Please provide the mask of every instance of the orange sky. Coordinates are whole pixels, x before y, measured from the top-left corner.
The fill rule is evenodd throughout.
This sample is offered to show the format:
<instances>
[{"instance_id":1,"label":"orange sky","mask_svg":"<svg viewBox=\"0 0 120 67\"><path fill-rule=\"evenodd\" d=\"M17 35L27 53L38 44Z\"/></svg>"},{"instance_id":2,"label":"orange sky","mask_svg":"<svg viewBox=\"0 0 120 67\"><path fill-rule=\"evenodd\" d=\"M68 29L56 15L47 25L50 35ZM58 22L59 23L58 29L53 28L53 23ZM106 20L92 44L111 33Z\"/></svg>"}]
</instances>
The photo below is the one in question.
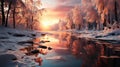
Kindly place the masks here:
<instances>
[{"instance_id":1,"label":"orange sky","mask_svg":"<svg viewBox=\"0 0 120 67\"><path fill-rule=\"evenodd\" d=\"M73 6L79 4L80 2L80 0L41 0L42 2L42 8L45 8L47 10L43 13L42 20L43 21L41 21L43 25L43 27L47 29L47 28L51 27L49 26L57 23L58 23L59 19L63 19L68 12L69 12L72 7L73 9Z\"/></svg>"}]
</instances>

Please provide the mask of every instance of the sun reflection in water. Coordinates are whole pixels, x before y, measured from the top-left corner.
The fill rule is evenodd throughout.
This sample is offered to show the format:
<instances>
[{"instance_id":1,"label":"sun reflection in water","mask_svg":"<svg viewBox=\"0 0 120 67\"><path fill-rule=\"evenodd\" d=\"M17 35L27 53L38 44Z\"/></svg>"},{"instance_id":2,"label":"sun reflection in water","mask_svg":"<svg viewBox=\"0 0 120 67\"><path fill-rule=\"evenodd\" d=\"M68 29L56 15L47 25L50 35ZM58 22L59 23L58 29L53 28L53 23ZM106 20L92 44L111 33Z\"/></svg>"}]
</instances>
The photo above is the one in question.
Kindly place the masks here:
<instances>
[{"instance_id":1,"label":"sun reflection in water","mask_svg":"<svg viewBox=\"0 0 120 67\"><path fill-rule=\"evenodd\" d=\"M46 35L45 36L40 38L41 40L46 41L54 42L58 42L60 41L56 38L52 36Z\"/></svg>"}]
</instances>

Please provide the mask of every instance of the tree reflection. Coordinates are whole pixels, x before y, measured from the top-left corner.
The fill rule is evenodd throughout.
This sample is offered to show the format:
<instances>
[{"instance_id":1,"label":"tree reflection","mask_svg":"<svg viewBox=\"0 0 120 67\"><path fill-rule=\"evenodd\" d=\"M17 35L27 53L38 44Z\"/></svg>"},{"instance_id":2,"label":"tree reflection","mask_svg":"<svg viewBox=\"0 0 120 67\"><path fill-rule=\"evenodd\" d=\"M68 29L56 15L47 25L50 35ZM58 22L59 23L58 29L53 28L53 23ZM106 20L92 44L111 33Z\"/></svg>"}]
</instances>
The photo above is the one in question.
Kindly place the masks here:
<instances>
[{"instance_id":1,"label":"tree reflection","mask_svg":"<svg viewBox=\"0 0 120 67\"><path fill-rule=\"evenodd\" d=\"M67 47L69 52L77 59L81 59L82 61L82 67L106 67L110 66L108 67L113 67L120 64L118 64L119 62L119 57L116 57L120 55L120 53L118 53L119 47L119 45L116 45L116 46L112 44L108 43L101 41L103 42L99 41L95 41L90 39L81 38L77 38L76 35L71 34L73 33L63 33L65 34L60 34L59 38L60 37L59 41L60 39L60 43L62 43L62 46L66 46ZM114 61L112 60L113 58L114 60ZM108 60L109 59L111 60Z\"/></svg>"},{"instance_id":2,"label":"tree reflection","mask_svg":"<svg viewBox=\"0 0 120 67\"><path fill-rule=\"evenodd\" d=\"M63 33L65 34L60 34L60 36L59 36L61 41L59 42L61 43L66 42L68 43L63 45L67 46L68 50L70 50L71 54L78 59L82 59L82 67L94 67L98 64L96 63L98 59L98 57L100 54L100 46L99 46L95 43L91 41L87 40L83 38L78 38L72 35L68 34Z\"/></svg>"},{"instance_id":3,"label":"tree reflection","mask_svg":"<svg viewBox=\"0 0 120 67\"><path fill-rule=\"evenodd\" d=\"M54 50L55 54L62 56L60 57L65 56L72 55L73 58L74 56L76 60L82 60L82 67L101 67L106 66L102 64L103 62L101 62L101 56L105 56L108 55L107 52L108 54L107 50L108 52L108 47L111 47L110 44L106 45L108 44L98 43L92 40L84 38L78 38L74 35L72 35L74 34L69 32L65 33L67 32L62 32L58 34L56 35L58 36L53 35L49 36L47 36L47 38L44 36L42 36L46 38L37 38L33 39L33 44L30 46L26 47L23 49L20 50L25 51L26 54L29 55L33 55L38 56L38 54L47 55L49 53L49 49L50 51L53 47L53 52ZM35 57L35 61L41 65L43 60L42 59L41 57L37 57L36 59ZM109 63L104 61L104 64L106 64L110 65ZM114 54L116 53L111 53L111 50L109 54L109 55ZM102 58L102 61L103 61L104 58ZM109 48L110 50L112 49L110 48ZM43 41L45 42L40 42ZM70 57L69 59L71 59ZM45 45L42 45L43 44Z\"/></svg>"}]
</instances>

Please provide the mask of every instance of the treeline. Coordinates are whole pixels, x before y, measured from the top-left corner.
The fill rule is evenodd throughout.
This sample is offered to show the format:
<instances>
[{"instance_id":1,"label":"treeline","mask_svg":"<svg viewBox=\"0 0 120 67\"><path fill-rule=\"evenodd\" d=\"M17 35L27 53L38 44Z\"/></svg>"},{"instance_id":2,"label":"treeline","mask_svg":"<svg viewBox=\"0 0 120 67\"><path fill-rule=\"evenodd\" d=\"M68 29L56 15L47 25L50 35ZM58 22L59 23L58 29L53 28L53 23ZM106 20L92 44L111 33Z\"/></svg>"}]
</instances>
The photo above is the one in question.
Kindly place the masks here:
<instances>
[{"instance_id":1,"label":"treeline","mask_svg":"<svg viewBox=\"0 0 120 67\"><path fill-rule=\"evenodd\" d=\"M63 22L59 24L59 28L60 30L69 29L86 30L84 29L89 30L103 30L105 26L106 27L109 27L107 28L114 27L119 27L120 25L120 0L81 0L81 3L78 5L74 6L73 10L72 8L71 10L66 16L65 20L60 20L60 22ZM62 25L64 25L64 29L63 27Z\"/></svg>"},{"instance_id":2,"label":"treeline","mask_svg":"<svg viewBox=\"0 0 120 67\"><path fill-rule=\"evenodd\" d=\"M32 0L0 0L0 25L7 27L19 28L28 29L35 29L39 28L40 25L39 25L41 14L42 16L42 11L43 11L45 10L40 8L41 6L41 1L39 0L34 0L36 1Z\"/></svg>"}]
</instances>

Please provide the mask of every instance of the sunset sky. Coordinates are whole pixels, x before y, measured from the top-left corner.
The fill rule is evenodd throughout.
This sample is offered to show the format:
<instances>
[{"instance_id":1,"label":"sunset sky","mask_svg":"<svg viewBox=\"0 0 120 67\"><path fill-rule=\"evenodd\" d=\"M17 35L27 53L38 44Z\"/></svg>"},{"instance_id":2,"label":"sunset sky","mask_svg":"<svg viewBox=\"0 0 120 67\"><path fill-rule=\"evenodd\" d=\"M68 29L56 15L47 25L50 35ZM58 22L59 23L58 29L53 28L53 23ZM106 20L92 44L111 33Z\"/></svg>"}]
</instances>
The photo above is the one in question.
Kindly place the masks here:
<instances>
[{"instance_id":1,"label":"sunset sky","mask_svg":"<svg viewBox=\"0 0 120 67\"><path fill-rule=\"evenodd\" d=\"M42 22L44 27L45 26L52 25L58 22L60 20L58 19L63 19L64 17L67 13L67 11L68 13L70 9L75 5L79 4L80 2L80 0L41 0L42 2L42 7L45 8L46 8L46 13L45 11L42 17Z\"/></svg>"}]
</instances>

